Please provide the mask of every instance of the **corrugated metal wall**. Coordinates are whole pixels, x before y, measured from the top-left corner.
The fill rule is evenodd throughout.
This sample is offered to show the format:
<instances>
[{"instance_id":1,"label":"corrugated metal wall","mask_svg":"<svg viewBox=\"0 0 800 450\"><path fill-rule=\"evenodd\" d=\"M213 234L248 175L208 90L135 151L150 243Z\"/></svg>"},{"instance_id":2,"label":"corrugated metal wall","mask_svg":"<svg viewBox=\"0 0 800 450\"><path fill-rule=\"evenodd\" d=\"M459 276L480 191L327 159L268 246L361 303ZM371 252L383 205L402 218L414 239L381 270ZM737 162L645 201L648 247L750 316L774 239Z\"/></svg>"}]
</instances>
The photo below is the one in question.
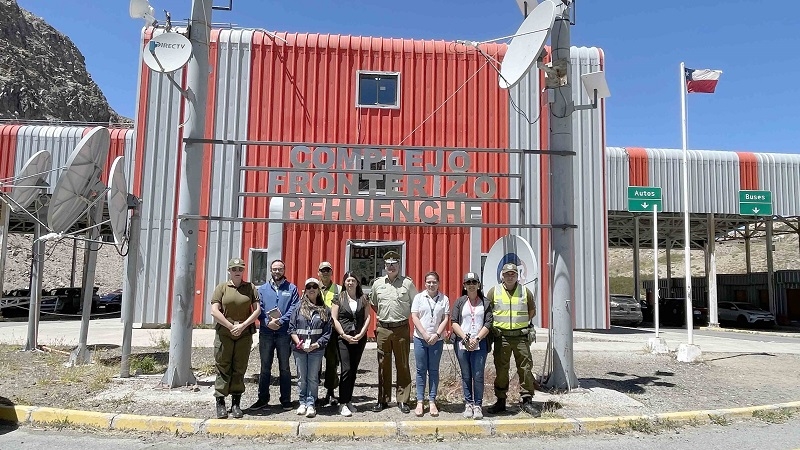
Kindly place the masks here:
<instances>
[{"instance_id":1,"label":"corrugated metal wall","mask_svg":"<svg viewBox=\"0 0 800 450\"><path fill-rule=\"evenodd\" d=\"M497 73L485 59L472 50L452 51L445 42L316 35L283 35L289 44L276 43L257 31L253 43L254 60L249 139L259 140L374 144L378 145L507 148L506 117L507 94L497 88ZM338 277L344 266L346 240L353 239L405 240L407 249L406 272L419 284L424 273L433 269L439 271L445 280L460 280L469 262L467 229L435 229L421 227L286 224L283 238L283 254L287 264L287 277L298 282L316 274L319 261L336 261ZM400 72L400 109L355 108L356 70ZM252 147L248 148L247 165L288 167L288 147ZM472 154L474 170L503 173L509 170L505 154ZM268 248L266 224L246 224L244 248ZM245 217L268 217L268 199L246 199L244 211ZM484 220L497 223L509 220L505 205L484 206ZM264 173L247 173L246 190L251 191L263 190L266 180ZM483 230L483 246L486 251L503 230ZM483 50L496 57L502 56L505 46L488 45ZM508 197L508 187L504 182L499 188L499 196ZM433 152L425 152L424 161L433 161Z\"/></svg>"},{"instance_id":2,"label":"corrugated metal wall","mask_svg":"<svg viewBox=\"0 0 800 450\"><path fill-rule=\"evenodd\" d=\"M758 174L759 186L755 189L762 190L768 190L772 191L773 214L783 216L795 216L800 215L800 157L796 155L774 154L755 154L758 161Z\"/></svg>"}]
</instances>

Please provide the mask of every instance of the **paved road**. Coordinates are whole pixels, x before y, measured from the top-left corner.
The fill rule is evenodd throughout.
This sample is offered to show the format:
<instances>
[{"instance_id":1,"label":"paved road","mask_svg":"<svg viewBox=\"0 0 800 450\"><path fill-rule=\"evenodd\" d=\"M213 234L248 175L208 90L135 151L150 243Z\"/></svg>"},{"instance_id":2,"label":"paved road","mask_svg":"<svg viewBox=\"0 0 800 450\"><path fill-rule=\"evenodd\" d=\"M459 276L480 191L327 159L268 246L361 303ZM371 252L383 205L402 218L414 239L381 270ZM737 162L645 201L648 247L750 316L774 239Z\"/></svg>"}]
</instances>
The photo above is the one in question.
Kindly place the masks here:
<instances>
[{"instance_id":1,"label":"paved road","mask_svg":"<svg viewBox=\"0 0 800 450\"><path fill-rule=\"evenodd\" d=\"M468 440L452 440L438 442L431 438L422 440L425 450L484 450L488 448L510 448L570 450L577 448L589 448L603 450L625 450L646 448L650 450L716 449L756 450L769 449L781 450L800 449L800 417L796 416L784 424L770 424L759 421L751 421L720 425L665 431L659 434L632 433L623 435L606 434L581 435L561 437L538 436L527 438L491 438ZM152 436L115 435L100 433L81 433L72 431L42 430L27 428L12 430L0 428L0 449L31 450L45 448L49 450L75 449L90 450L106 450L110 448L122 450L193 448L213 450L254 448L268 445L271 450L328 450L334 446L338 450L362 450L366 444L374 450L406 449L417 446L413 442L379 441L293 442L274 442L236 438L225 439L198 437L178 438L170 436Z\"/></svg>"}]
</instances>

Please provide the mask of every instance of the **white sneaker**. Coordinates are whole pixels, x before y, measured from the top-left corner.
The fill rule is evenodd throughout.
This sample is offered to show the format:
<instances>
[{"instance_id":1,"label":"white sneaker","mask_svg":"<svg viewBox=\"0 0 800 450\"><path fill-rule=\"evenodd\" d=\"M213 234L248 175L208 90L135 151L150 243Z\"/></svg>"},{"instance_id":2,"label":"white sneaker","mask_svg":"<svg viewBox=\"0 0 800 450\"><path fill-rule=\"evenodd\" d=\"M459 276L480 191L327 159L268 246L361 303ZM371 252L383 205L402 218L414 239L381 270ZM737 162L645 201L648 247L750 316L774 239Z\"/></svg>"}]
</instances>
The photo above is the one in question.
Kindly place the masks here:
<instances>
[{"instance_id":1,"label":"white sneaker","mask_svg":"<svg viewBox=\"0 0 800 450\"><path fill-rule=\"evenodd\" d=\"M306 406L301 404L297 410L296 413L298 415L305 415L307 412L307 408Z\"/></svg>"},{"instance_id":2,"label":"white sneaker","mask_svg":"<svg viewBox=\"0 0 800 450\"><path fill-rule=\"evenodd\" d=\"M483 419L482 409L480 405L475 405L473 408L473 419L478 420L479 420Z\"/></svg>"},{"instance_id":3,"label":"white sneaker","mask_svg":"<svg viewBox=\"0 0 800 450\"><path fill-rule=\"evenodd\" d=\"M347 417L351 417L352 416L352 412L351 411L346 404L341 407L340 414L343 416Z\"/></svg>"},{"instance_id":4,"label":"white sneaker","mask_svg":"<svg viewBox=\"0 0 800 450\"><path fill-rule=\"evenodd\" d=\"M348 402L347 405L348 409L352 412L357 412L357 408L354 406L352 402Z\"/></svg>"},{"instance_id":5,"label":"white sneaker","mask_svg":"<svg viewBox=\"0 0 800 450\"><path fill-rule=\"evenodd\" d=\"M463 417L466 418L473 418L473 405L471 404L465 404L465 409L463 413Z\"/></svg>"},{"instance_id":6,"label":"white sneaker","mask_svg":"<svg viewBox=\"0 0 800 450\"><path fill-rule=\"evenodd\" d=\"M310 418L312 418L316 416L316 412L314 407L312 406L308 406L306 410L306 412L305 417Z\"/></svg>"}]
</instances>

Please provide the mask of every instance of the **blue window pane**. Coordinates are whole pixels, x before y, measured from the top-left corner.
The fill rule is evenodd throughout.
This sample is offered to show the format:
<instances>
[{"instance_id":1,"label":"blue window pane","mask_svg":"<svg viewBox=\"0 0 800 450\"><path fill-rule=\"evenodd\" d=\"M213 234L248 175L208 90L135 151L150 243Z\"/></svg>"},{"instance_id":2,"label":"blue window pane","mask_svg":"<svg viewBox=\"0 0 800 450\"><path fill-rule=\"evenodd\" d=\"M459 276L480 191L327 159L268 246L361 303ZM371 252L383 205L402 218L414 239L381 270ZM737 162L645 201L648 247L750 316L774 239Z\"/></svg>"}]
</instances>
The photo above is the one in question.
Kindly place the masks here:
<instances>
[{"instance_id":1,"label":"blue window pane","mask_svg":"<svg viewBox=\"0 0 800 450\"><path fill-rule=\"evenodd\" d=\"M365 76L361 75L359 87L360 88L359 97L359 104L364 105L376 105L378 100L377 92L378 88L378 79L374 76Z\"/></svg>"},{"instance_id":2,"label":"blue window pane","mask_svg":"<svg viewBox=\"0 0 800 450\"><path fill-rule=\"evenodd\" d=\"M378 86L377 99L379 104L384 105L396 105L397 93L397 80L394 76L390 78L381 78L378 82Z\"/></svg>"},{"instance_id":3,"label":"blue window pane","mask_svg":"<svg viewBox=\"0 0 800 450\"><path fill-rule=\"evenodd\" d=\"M358 101L359 105L370 106L398 106L398 75L376 74L372 74L360 74L359 79L359 86Z\"/></svg>"}]
</instances>

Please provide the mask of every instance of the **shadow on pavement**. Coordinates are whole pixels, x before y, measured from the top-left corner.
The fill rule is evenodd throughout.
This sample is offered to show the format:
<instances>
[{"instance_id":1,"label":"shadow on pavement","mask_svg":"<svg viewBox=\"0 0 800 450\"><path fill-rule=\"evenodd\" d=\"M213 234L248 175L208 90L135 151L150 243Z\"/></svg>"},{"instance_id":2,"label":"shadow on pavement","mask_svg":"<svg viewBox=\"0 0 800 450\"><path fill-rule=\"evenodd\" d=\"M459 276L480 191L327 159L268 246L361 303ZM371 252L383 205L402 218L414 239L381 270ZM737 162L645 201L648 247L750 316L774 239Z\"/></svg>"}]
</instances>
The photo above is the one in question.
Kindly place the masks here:
<instances>
[{"instance_id":1,"label":"shadow on pavement","mask_svg":"<svg viewBox=\"0 0 800 450\"><path fill-rule=\"evenodd\" d=\"M670 372L657 371L653 376L641 376L620 372L607 372L607 375L615 378L579 378L580 386L589 389L596 387L607 388L625 394L641 394L646 392L646 387L650 386L667 387L675 387L677 384L662 380L665 377L675 376Z\"/></svg>"},{"instance_id":2,"label":"shadow on pavement","mask_svg":"<svg viewBox=\"0 0 800 450\"><path fill-rule=\"evenodd\" d=\"M774 357L777 355L763 352L757 352L755 353L744 353L726 356L719 357L711 359L707 359L706 361L714 361L727 359L743 357L748 356L767 356Z\"/></svg>"},{"instance_id":3,"label":"shadow on pavement","mask_svg":"<svg viewBox=\"0 0 800 450\"><path fill-rule=\"evenodd\" d=\"M0 435L12 432L18 429L18 423L2 420L0 420ZM16 406L10 399L0 396L0 405L5 406Z\"/></svg>"}]
</instances>

